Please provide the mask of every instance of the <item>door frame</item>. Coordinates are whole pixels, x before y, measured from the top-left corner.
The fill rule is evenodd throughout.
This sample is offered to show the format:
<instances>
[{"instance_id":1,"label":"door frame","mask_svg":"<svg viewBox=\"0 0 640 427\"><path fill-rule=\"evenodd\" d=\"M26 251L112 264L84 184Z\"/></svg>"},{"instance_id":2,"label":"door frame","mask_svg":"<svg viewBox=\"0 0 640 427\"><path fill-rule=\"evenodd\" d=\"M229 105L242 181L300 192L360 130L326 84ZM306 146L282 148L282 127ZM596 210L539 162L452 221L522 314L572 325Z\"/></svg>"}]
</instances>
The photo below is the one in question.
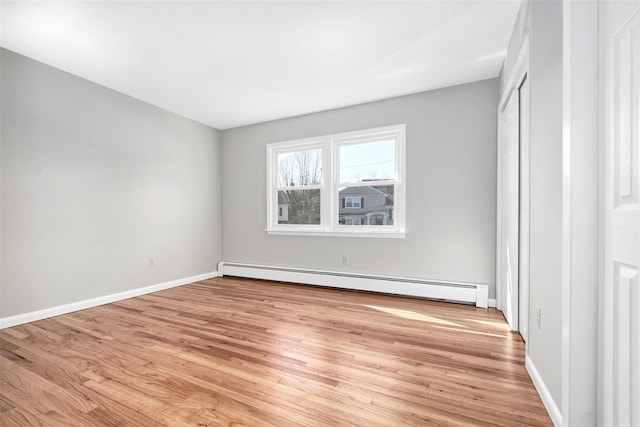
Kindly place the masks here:
<instances>
[{"instance_id":1,"label":"door frame","mask_svg":"<svg viewBox=\"0 0 640 427\"><path fill-rule=\"evenodd\" d=\"M519 300L518 307L514 307L516 319L527 319L523 326L519 324L517 329L521 334L526 343L529 323L529 282L528 278L529 266L529 233L519 233L523 229L528 230L530 223L529 209L530 203L530 154L529 139L530 108L525 109L529 114L526 124L526 138L523 138L521 123L519 155L519 192L520 206L518 214L519 218L519 231L518 290ZM501 211L503 198L501 181L503 177L500 155L502 146L502 114L511 95L514 90L519 90L523 83L529 85L529 33L524 35L518 56L504 86L501 98L498 105L498 132L497 157L497 173L496 258L496 307L503 312L506 308L506 284L501 281L503 270L506 266L502 261L502 249L500 244L502 233L502 224ZM526 209L527 215L522 215L523 205ZM522 120L522 114L518 119ZM526 237L524 243L522 237ZM522 277L523 271L526 276Z\"/></svg>"}]
</instances>

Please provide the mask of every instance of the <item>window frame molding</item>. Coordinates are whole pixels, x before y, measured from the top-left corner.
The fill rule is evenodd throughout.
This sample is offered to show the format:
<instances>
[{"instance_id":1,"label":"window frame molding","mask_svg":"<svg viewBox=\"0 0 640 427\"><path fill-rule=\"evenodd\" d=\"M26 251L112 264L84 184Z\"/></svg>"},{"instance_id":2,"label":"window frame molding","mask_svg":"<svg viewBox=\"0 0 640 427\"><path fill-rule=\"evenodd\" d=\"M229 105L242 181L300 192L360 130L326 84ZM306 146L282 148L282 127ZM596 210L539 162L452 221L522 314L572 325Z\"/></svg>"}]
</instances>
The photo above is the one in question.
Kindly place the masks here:
<instances>
[{"instance_id":1,"label":"window frame molding","mask_svg":"<svg viewBox=\"0 0 640 427\"><path fill-rule=\"evenodd\" d=\"M267 222L266 233L270 235L298 235L302 236L400 238L406 238L406 124L394 125L281 142L269 143L266 147L267 179L266 192ZM321 185L286 187L291 190L320 189L321 196L320 224L278 224L278 193L282 188L278 182L278 155L282 153L308 150L321 148ZM339 188L344 187L375 186L378 185L394 185L394 200L393 225L353 225L339 224ZM339 147L348 145L386 140L394 138L395 179L359 182L340 181Z\"/></svg>"}]
</instances>

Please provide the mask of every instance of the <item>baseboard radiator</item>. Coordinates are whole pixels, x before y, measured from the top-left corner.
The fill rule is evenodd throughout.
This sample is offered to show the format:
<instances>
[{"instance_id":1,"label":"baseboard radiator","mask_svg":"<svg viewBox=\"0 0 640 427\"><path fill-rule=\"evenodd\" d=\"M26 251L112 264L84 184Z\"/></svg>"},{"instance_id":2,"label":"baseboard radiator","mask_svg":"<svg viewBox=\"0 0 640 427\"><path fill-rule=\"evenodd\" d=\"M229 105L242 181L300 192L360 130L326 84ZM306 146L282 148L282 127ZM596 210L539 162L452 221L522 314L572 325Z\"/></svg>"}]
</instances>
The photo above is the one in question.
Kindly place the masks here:
<instances>
[{"instance_id":1,"label":"baseboard radiator","mask_svg":"<svg viewBox=\"0 0 640 427\"><path fill-rule=\"evenodd\" d=\"M218 267L218 275L223 276L233 276L330 287L410 296L464 303L474 304L478 307L487 308L488 304L488 285L456 282L446 282L408 278L359 274L330 271L261 265L227 262L219 262Z\"/></svg>"}]
</instances>

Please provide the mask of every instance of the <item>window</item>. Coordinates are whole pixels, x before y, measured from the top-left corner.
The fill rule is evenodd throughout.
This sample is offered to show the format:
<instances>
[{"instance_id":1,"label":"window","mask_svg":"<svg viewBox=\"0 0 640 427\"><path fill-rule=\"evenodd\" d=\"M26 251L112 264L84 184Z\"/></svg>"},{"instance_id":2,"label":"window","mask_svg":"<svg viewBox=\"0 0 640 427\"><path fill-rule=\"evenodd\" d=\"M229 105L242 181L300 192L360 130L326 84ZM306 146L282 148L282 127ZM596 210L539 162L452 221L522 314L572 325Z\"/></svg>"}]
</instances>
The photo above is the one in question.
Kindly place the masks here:
<instances>
[{"instance_id":1,"label":"window","mask_svg":"<svg viewBox=\"0 0 640 427\"><path fill-rule=\"evenodd\" d=\"M345 196L344 200L345 202L343 208L361 208L362 206L363 198L361 197L351 197Z\"/></svg>"},{"instance_id":2,"label":"window","mask_svg":"<svg viewBox=\"0 0 640 427\"><path fill-rule=\"evenodd\" d=\"M405 124L387 127L271 144L267 145L267 208L267 232L272 234L327 235L379 237L405 237Z\"/></svg>"}]
</instances>

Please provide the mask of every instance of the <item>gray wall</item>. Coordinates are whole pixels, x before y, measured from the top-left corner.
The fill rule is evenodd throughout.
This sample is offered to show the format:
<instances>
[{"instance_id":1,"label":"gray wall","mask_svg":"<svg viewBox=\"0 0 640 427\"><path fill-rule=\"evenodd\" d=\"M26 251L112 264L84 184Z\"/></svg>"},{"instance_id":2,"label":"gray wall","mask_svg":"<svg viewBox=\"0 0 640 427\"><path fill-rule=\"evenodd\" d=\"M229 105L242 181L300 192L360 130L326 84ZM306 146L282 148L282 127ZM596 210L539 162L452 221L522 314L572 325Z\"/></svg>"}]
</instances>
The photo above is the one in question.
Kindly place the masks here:
<instances>
[{"instance_id":1,"label":"gray wall","mask_svg":"<svg viewBox=\"0 0 640 427\"><path fill-rule=\"evenodd\" d=\"M562 309L562 80L562 1L534 1L523 3L511 41L502 80L507 80L525 35L529 32L530 54L531 113L530 126L530 272L528 356L535 366L557 406L561 410ZM537 328L535 318L535 306L541 307L541 329Z\"/></svg>"},{"instance_id":2,"label":"gray wall","mask_svg":"<svg viewBox=\"0 0 640 427\"><path fill-rule=\"evenodd\" d=\"M223 260L229 261L359 272L490 284L490 298L495 296L496 148L496 116L498 96L498 78L464 85L371 103L223 131ZM266 234L266 144L276 142L396 124L407 123L407 237L403 239L279 236ZM342 265L343 254L350 257L351 265Z\"/></svg>"},{"instance_id":3,"label":"gray wall","mask_svg":"<svg viewBox=\"0 0 640 427\"><path fill-rule=\"evenodd\" d=\"M1 249L0 318L214 271L221 256L220 220L221 172L221 143L218 131L3 49L1 55L1 139ZM148 256L156 257L156 267L148 267Z\"/></svg>"}]
</instances>

